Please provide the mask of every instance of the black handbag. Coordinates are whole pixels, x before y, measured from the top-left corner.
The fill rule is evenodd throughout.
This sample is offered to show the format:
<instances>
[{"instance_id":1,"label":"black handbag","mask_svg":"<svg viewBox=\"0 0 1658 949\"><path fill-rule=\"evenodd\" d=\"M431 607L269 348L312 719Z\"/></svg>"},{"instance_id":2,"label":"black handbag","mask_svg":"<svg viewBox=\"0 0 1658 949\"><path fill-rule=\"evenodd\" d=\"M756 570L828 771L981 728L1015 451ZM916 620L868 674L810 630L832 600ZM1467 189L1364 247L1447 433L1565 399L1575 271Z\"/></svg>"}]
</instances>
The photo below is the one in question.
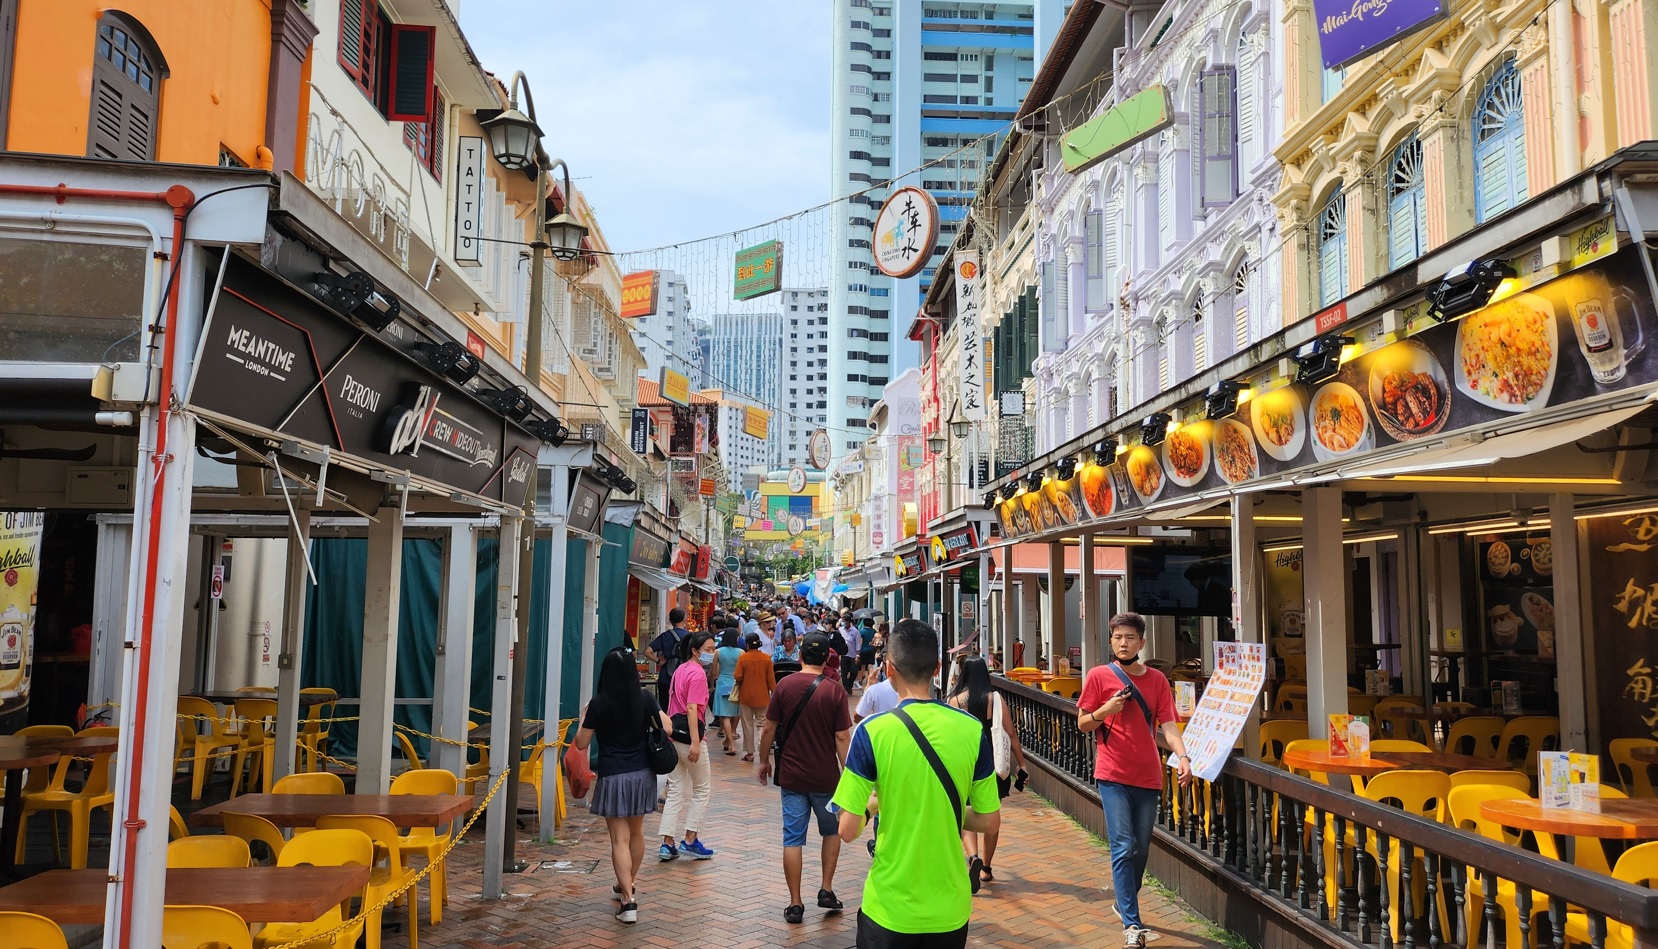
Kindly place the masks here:
<instances>
[{"instance_id":1,"label":"black handbag","mask_svg":"<svg viewBox=\"0 0 1658 949\"><path fill-rule=\"evenodd\" d=\"M647 718L645 725L645 740L648 762L653 773L660 775L672 773L679 763L678 751L661 726L658 712L653 708Z\"/></svg>"}]
</instances>

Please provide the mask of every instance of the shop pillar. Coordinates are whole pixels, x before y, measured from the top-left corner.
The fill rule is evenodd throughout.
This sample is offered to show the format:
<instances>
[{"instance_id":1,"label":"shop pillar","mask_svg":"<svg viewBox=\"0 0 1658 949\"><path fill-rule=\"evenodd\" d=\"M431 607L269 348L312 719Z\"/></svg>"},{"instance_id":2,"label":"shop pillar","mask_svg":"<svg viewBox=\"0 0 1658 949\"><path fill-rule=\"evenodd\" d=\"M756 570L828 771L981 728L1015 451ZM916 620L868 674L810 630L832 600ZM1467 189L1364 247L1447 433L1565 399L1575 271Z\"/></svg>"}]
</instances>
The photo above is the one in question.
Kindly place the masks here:
<instances>
[{"instance_id":1,"label":"shop pillar","mask_svg":"<svg viewBox=\"0 0 1658 949\"><path fill-rule=\"evenodd\" d=\"M1079 559L1080 581L1082 585L1079 630L1081 652L1079 669L1074 671L1080 675L1098 663L1100 654L1100 633L1103 623L1108 617L1102 611L1103 607L1100 582L1096 574L1094 538L1094 533L1083 533L1080 538Z\"/></svg>"},{"instance_id":2,"label":"shop pillar","mask_svg":"<svg viewBox=\"0 0 1658 949\"><path fill-rule=\"evenodd\" d=\"M302 674L303 639L306 595L311 584L311 569L309 558L310 510L299 507L294 513L293 530L288 540L285 574L285 589L281 646L278 653L278 711L275 736L273 780L296 772L299 720L304 713L299 703Z\"/></svg>"},{"instance_id":3,"label":"shop pillar","mask_svg":"<svg viewBox=\"0 0 1658 949\"><path fill-rule=\"evenodd\" d=\"M600 558L604 542L597 537L586 540L586 567L584 573L580 683L579 704L584 707L593 696L596 643L598 632ZM544 714L550 728L555 728L559 712L557 706L549 706ZM543 769L550 772L557 769Z\"/></svg>"},{"instance_id":4,"label":"shop pillar","mask_svg":"<svg viewBox=\"0 0 1658 949\"><path fill-rule=\"evenodd\" d=\"M450 742L466 742L469 726L470 686L477 559L475 528L471 525L450 526L444 545L444 582L441 595L441 619L434 673L433 732L448 742L434 742L429 753L432 767L450 771L463 778L467 764L467 748Z\"/></svg>"},{"instance_id":5,"label":"shop pillar","mask_svg":"<svg viewBox=\"0 0 1658 949\"><path fill-rule=\"evenodd\" d=\"M400 603L400 578L404 528L401 504L383 503L368 527L358 741L358 766L355 793L384 794L389 792L394 725L396 665Z\"/></svg>"},{"instance_id":6,"label":"shop pillar","mask_svg":"<svg viewBox=\"0 0 1658 949\"><path fill-rule=\"evenodd\" d=\"M1035 646L1041 642L1042 616L1042 594L1035 576L1028 576L1019 583L1021 592L1019 611L1017 643L1022 646L1023 664L1033 664L1035 660Z\"/></svg>"},{"instance_id":7,"label":"shop pillar","mask_svg":"<svg viewBox=\"0 0 1658 949\"><path fill-rule=\"evenodd\" d=\"M1001 654L1001 664L1004 669L1014 668L1012 649L1012 644L1017 637L1015 608L1020 592L1020 586L1015 582L1012 567L1012 547L1003 548L1002 588L1000 609L1001 621L997 644Z\"/></svg>"},{"instance_id":8,"label":"shop pillar","mask_svg":"<svg viewBox=\"0 0 1658 949\"><path fill-rule=\"evenodd\" d=\"M551 480L549 524L549 561L539 566L546 573L548 590L547 644L544 674L544 737L550 738L557 725L562 698L564 618L566 595L567 554L569 543L568 519L571 484L571 472L567 459L561 458L548 469ZM561 768L542 768L541 791L543 801L555 801ZM554 833L553 822L538 819L538 833L543 842L551 842ZM650 641L642 634L641 643Z\"/></svg>"},{"instance_id":9,"label":"shop pillar","mask_svg":"<svg viewBox=\"0 0 1658 949\"><path fill-rule=\"evenodd\" d=\"M1235 495L1229 500L1232 525L1233 611L1232 619L1237 642L1264 643L1259 596L1261 580L1260 561L1254 517L1255 497L1246 495ZM1257 716L1250 715L1245 721L1243 747L1248 750L1259 749L1259 722Z\"/></svg>"},{"instance_id":10,"label":"shop pillar","mask_svg":"<svg viewBox=\"0 0 1658 949\"><path fill-rule=\"evenodd\" d=\"M1308 489L1302 495L1303 523L1303 562L1306 604L1306 646L1309 726L1320 726L1330 714L1344 714L1348 711L1347 686L1347 564L1341 533L1341 491L1329 486Z\"/></svg>"},{"instance_id":11,"label":"shop pillar","mask_svg":"<svg viewBox=\"0 0 1658 949\"><path fill-rule=\"evenodd\" d=\"M524 556L524 533L521 518L503 517L501 521L496 593L492 693L492 714L490 720L490 757L489 788L493 788L505 769L518 767L517 740L510 732L512 715L503 714L511 702L513 652L517 645L517 582L520 558ZM497 794L491 801L486 816L483 898L496 900L504 897L501 880L509 848L509 830L515 833L505 794Z\"/></svg>"},{"instance_id":12,"label":"shop pillar","mask_svg":"<svg viewBox=\"0 0 1658 949\"><path fill-rule=\"evenodd\" d=\"M1064 546L1057 539L1049 544L1049 590L1048 595L1049 631L1047 655L1049 672L1058 672L1058 657L1065 654L1068 639L1065 580L1065 569Z\"/></svg>"},{"instance_id":13,"label":"shop pillar","mask_svg":"<svg viewBox=\"0 0 1658 949\"><path fill-rule=\"evenodd\" d=\"M1555 647L1556 667L1556 690L1558 695L1561 749L1587 748L1588 709L1583 685L1587 683L1582 608L1556 609ZM1577 539L1574 498L1567 494L1553 494L1549 500L1549 518L1551 541L1555 557L1553 572L1554 595L1556 604L1581 604L1583 593L1579 575L1580 555Z\"/></svg>"}]
</instances>

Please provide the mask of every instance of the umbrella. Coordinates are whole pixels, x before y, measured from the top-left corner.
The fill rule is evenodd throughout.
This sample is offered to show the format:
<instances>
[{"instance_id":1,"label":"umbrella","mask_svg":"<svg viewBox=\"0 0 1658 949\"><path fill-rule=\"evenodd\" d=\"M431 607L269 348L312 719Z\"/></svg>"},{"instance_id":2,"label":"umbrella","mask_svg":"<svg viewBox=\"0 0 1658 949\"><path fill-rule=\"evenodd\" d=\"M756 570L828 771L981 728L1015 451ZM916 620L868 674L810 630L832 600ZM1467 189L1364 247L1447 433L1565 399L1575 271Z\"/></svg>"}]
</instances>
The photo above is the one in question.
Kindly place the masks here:
<instances>
[{"instance_id":1,"label":"umbrella","mask_svg":"<svg viewBox=\"0 0 1658 949\"><path fill-rule=\"evenodd\" d=\"M883 615L880 610L870 607L865 607L857 610L852 613L853 619L862 619L874 617Z\"/></svg>"}]
</instances>

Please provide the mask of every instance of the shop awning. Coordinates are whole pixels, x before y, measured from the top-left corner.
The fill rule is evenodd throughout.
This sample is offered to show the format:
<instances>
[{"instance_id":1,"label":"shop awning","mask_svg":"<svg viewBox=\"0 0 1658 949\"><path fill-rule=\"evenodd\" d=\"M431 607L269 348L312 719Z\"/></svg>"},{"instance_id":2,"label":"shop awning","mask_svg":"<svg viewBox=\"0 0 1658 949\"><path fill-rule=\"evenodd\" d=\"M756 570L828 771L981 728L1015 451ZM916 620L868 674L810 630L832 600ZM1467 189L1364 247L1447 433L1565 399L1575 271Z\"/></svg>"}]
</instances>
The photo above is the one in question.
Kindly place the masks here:
<instances>
[{"instance_id":1,"label":"shop awning","mask_svg":"<svg viewBox=\"0 0 1658 949\"><path fill-rule=\"evenodd\" d=\"M693 579L689 581L689 585L694 588L709 593L714 593L716 594L720 592L720 588L716 585L707 581Z\"/></svg>"},{"instance_id":2,"label":"shop awning","mask_svg":"<svg viewBox=\"0 0 1658 949\"><path fill-rule=\"evenodd\" d=\"M629 574L654 589L660 591L669 591L677 589L689 582L687 578L669 573L660 568L634 564L629 564Z\"/></svg>"},{"instance_id":3,"label":"shop awning","mask_svg":"<svg viewBox=\"0 0 1658 949\"><path fill-rule=\"evenodd\" d=\"M1504 460L1538 454L1608 430L1641 412L1647 407L1648 399L1643 398L1639 403L1575 418L1493 436L1478 440L1464 438L1457 444L1424 452L1420 451L1340 473L1346 479L1374 477L1482 466Z\"/></svg>"}]
</instances>

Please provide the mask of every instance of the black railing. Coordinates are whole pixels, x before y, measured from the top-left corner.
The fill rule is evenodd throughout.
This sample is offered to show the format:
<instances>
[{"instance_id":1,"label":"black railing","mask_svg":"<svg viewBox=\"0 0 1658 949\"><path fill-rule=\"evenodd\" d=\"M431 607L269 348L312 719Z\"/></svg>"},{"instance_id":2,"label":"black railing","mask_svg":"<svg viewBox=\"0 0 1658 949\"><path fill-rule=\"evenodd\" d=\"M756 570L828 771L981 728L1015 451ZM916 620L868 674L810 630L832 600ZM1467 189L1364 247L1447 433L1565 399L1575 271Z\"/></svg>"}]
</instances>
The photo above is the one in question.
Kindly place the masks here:
<instances>
[{"instance_id":1,"label":"black railing","mask_svg":"<svg viewBox=\"0 0 1658 949\"><path fill-rule=\"evenodd\" d=\"M1158 818L1159 840L1260 900L1273 902L1282 917L1295 918L1313 942L1385 947L1496 946L1500 940L1507 949L1559 949L1571 945L1658 946L1658 892L1511 846L1234 754L1215 782L1196 781L1182 790L1168 774ZM1076 703L998 677L997 684L1015 718L1025 752L1089 789L1094 788L1092 737L1076 728ZM1609 943L1608 926L1623 930Z\"/></svg>"}]
</instances>

